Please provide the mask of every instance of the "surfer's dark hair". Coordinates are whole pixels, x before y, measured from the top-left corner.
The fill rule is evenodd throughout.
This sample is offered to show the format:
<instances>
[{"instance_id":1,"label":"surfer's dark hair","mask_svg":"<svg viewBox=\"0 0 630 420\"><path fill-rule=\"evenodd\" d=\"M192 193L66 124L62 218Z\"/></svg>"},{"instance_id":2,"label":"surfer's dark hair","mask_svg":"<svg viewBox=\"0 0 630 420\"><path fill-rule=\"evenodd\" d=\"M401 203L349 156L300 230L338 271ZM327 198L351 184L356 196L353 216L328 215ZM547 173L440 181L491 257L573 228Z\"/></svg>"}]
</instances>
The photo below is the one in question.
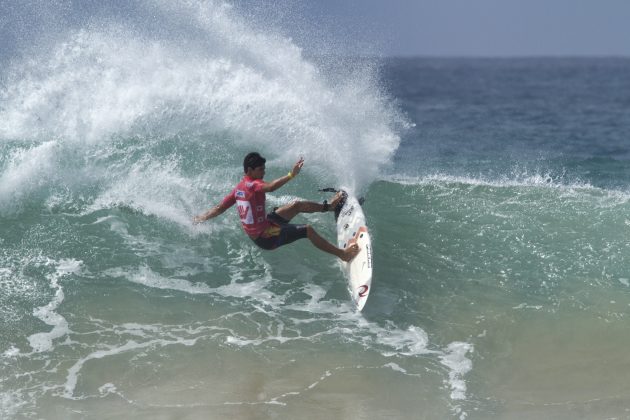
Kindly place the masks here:
<instances>
[{"instance_id":1,"label":"surfer's dark hair","mask_svg":"<svg viewBox=\"0 0 630 420\"><path fill-rule=\"evenodd\" d=\"M265 165L266 159L262 157L259 153L255 152L250 152L252 153L247 154L244 159L243 164L245 174L249 168L255 169L256 168Z\"/></svg>"}]
</instances>

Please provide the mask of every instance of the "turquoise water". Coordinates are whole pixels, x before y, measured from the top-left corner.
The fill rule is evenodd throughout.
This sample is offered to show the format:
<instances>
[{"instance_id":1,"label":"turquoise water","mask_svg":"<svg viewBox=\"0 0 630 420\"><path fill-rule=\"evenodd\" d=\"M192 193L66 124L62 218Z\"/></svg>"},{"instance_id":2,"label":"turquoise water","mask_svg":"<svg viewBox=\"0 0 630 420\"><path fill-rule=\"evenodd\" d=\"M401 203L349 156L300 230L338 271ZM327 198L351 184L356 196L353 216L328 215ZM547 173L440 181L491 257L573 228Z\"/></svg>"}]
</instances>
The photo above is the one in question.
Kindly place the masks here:
<instances>
[{"instance_id":1,"label":"turquoise water","mask_svg":"<svg viewBox=\"0 0 630 420\"><path fill-rule=\"evenodd\" d=\"M628 115L628 59L411 59L367 60L322 56L257 17L219 3L139 2L93 10L59 10L17 49L6 48L0 78L0 418L273 418L346 419L627 418L630 408L626 323L630 307L630 265L627 255L630 220ZM273 252L260 251L242 233L235 210L203 225L193 226L190 218L216 204L240 179L242 156L254 148L267 157L267 178L283 176L300 155L306 160L302 174L268 198L270 207L295 199L324 200L320 187L346 184L362 194L375 249L373 289L363 313L354 312L338 262L303 240ZM331 214L299 216L331 241L336 236ZM48 11L15 7L14 13L31 16Z\"/></svg>"}]
</instances>

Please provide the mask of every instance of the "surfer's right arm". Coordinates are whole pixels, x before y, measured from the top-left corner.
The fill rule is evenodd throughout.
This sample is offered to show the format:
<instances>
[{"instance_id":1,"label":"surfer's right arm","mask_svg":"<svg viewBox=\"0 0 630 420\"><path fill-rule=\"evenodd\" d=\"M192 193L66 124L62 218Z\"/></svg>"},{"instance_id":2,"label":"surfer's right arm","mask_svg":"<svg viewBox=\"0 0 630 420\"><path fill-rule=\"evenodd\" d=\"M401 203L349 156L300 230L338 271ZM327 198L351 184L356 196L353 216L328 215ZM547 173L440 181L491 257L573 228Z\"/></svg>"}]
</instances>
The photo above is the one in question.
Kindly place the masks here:
<instances>
[{"instance_id":1,"label":"surfer's right arm","mask_svg":"<svg viewBox=\"0 0 630 420\"><path fill-rule=\"evenodd\" d=\"M221 203L206 212L202 214L198 215L193 218L193 224L198 224L220 215L226 211L228 207L224 207Z\"/></svg>"},{"instance_id":2,"label":"surfer's right arm","mask_svg":"<svg viewBox=\"0 0 630 420\"><path fill-rule=\"evenodd\" d=\"M232 190L232 192L225 197L219 204L202 214L193 217L193 224L197 224L201 223L218 216L222 214L233 205L235 204L236 200L234 195L236 190Z\"/></svg>"}]
</instances>

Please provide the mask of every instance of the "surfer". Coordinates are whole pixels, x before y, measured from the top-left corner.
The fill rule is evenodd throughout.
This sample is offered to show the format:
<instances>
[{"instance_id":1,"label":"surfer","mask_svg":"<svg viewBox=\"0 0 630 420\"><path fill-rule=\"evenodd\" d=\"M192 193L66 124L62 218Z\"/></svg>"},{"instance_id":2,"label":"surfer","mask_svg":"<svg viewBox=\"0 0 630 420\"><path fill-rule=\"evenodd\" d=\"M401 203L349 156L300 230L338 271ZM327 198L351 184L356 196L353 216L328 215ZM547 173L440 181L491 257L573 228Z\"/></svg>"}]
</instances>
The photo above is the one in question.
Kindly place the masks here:
<instances>
[{"instance_id":1,"label":"surfer","mask_svg":"<svg viewBox=\"0 0 630 420\"><path fill-rule=\"evenodd\" d=\"M288 174L271 182L263 181L266 159L256 152L251 152L244 159L243 166L245 175L236 187L217 205L208 211L193 218L193 223L197 224L218 216L236 203L243 229L256 245L263 249L272 250L303 238L308 238L314 246L321 250L336 256L346 262L352 260L359 252L359 246L354 244L345 249L338 248L323 238L308 224L290 224L291 219L300 213L309 213L334 211L338 205L343 205L343 195L339 192L330 203L325 202L319 203L307 201L295 201L275 209L267 215L265 207L266 193L277 190L298 175L304 163L303 157L299 159Z\"/></svg>"}]
</instances>

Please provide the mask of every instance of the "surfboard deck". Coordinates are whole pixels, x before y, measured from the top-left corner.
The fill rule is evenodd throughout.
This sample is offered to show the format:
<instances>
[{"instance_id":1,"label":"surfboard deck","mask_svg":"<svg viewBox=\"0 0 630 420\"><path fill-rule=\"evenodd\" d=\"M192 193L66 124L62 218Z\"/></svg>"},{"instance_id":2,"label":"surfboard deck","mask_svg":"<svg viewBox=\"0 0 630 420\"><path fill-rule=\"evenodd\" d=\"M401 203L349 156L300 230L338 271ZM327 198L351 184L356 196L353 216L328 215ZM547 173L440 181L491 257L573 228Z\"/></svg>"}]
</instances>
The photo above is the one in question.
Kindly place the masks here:
<instances>
[{"instance_id":1,"label":"surfboard deck","mask_svg":"<svg viewBox=\"0 0 630 420\"><path fill-rule=\"evenodd\" d=\"M373 254L370 234L368 230L364 213L358 199L353 195L347 192L347 196L344 204L336 212L338 247L345 248L356 242L360 249L359 253L353 260L348 263L342 262L342 268L348 280L348 287L350 295L358 310L361 311L365 305L371 289L372 273L373 269L372 258Z\"/></svg>"}]
</instances>

